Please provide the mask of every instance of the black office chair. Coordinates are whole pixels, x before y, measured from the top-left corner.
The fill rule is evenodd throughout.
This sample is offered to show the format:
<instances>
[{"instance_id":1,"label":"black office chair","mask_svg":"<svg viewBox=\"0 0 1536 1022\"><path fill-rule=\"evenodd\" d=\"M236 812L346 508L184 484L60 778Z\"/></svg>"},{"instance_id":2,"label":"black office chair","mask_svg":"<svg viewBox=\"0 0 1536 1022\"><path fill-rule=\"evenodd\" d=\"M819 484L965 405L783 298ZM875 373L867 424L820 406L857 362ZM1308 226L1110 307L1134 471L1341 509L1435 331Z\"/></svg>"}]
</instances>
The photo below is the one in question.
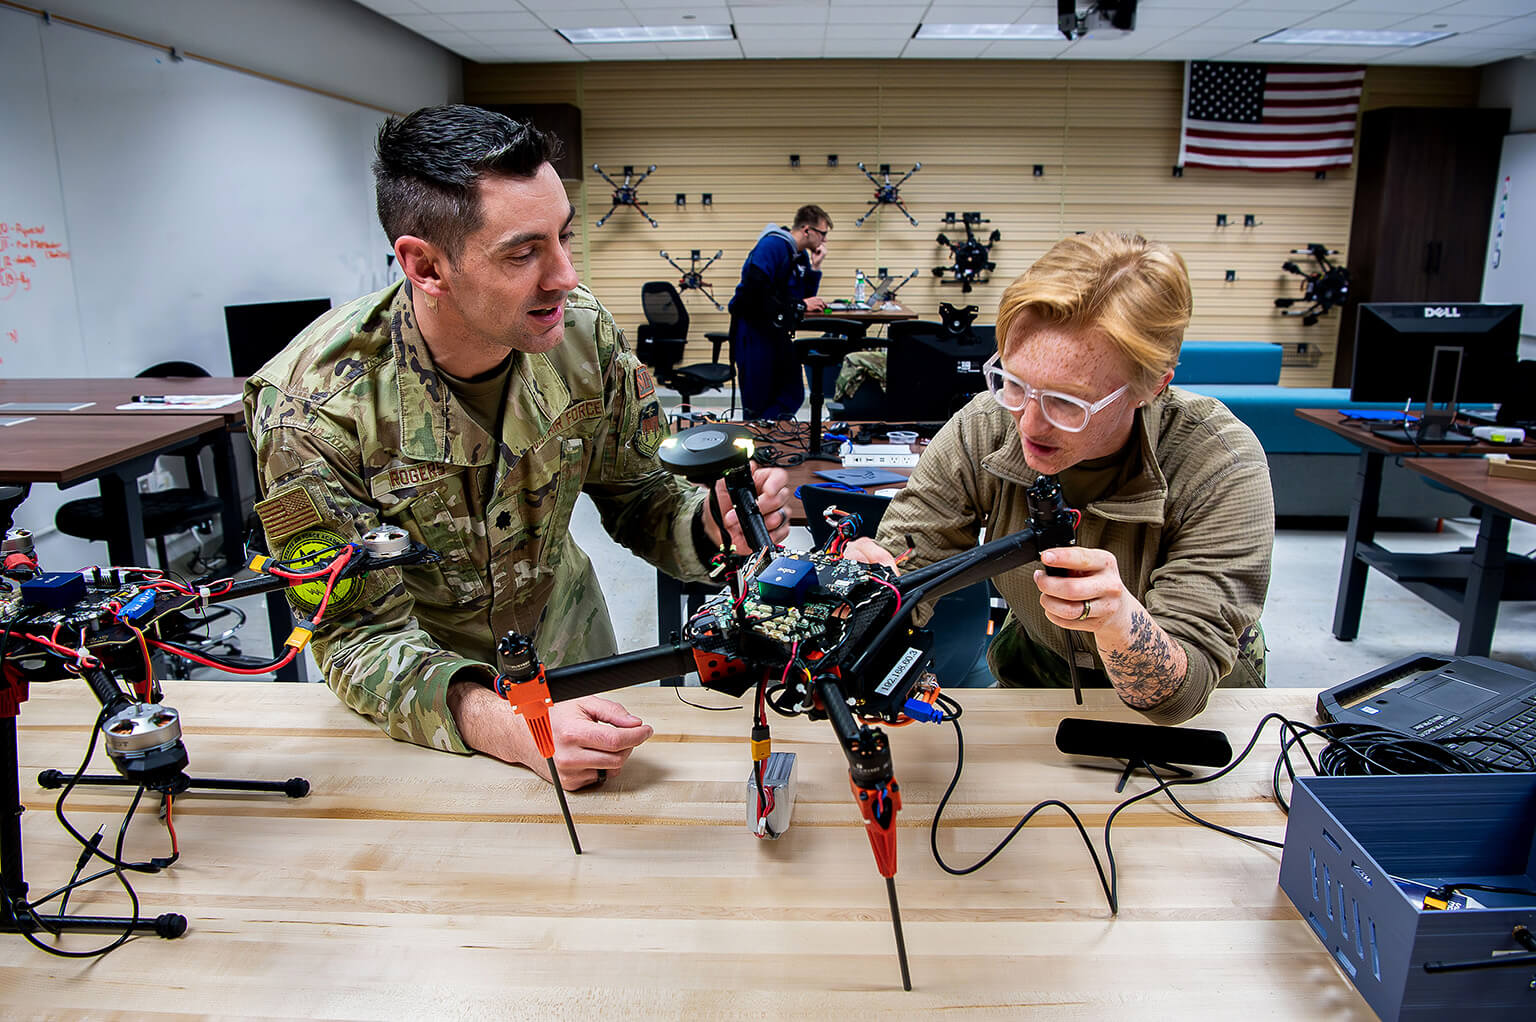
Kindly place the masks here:
<instances>
[{"instance_id":1,"label":"black office chair","mask_svg":"<svg viewBox=\"0 0 1536 1022\"><path fill-rule=\"evenodd\" d=\"M691 411L691 399L703 391L719 389L729 382L731 386L730 414L734 416L736 404L734 356L728 353L731 362L721 363L721 349L728 343L728 334L721 332L709 332L704 335L713 347L712 362L677 365L684 357L689 326L689 315L675 286L666 280L642 283L642 306L647 322L637 327L635 353L640 360L654 371L657 382L677 391L681 397L681 411Z\"/></svg>"},{"instance_id":2,"label":"black office chair","mask_svg":"<svg viewBox=\"0 0 1536 1022\"><path fill-rule=\"evenodd\" d=\"M991 585L984 581L938 599L927 626L934 634L934 672L942 687L960 687L983 657L990 642ZM824 512L831 506L859 515L861 520L857 535L873 537L891 499L879 495L807 485L801 487L799 493L813 538L819 547L832 535L832 526L824 519Z\"/></svg>"},{"instance_id":3,"label":"black office chair","mask_svg":"<svg viewBox=\"0 0 1536 1022\"><path fill-rule=\"evenodd\" d=\"M807 460L838 460L835 455L826 454L823 448L822 423L829 376L834 386L837 368L849 353L878 345L868 340L866 336L868 326L866 322L830 317L806 317L799 327L793 341L793 347L800 362L805 366L810 385L809 396L811 411Z\"/></svg>"}]
</instances>

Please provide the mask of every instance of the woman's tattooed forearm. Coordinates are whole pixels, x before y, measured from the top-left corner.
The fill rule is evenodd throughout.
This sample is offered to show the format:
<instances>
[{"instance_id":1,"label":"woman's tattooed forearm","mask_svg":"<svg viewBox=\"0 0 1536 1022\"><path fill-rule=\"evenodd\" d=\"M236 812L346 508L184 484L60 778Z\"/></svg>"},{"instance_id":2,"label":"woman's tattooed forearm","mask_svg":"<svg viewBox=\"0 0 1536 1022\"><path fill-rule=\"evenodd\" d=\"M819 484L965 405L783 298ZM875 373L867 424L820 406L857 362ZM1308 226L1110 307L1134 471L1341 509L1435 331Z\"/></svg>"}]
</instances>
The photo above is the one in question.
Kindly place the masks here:
<instances>
[{"instance_id":1,"label":"woman's tattooed forearm","mask_svg":"<svg viewBox=\"0 0 1536 1022\"><path fill-rule=\"evenodd\" d=\"M1103 650L1101 654L1106 668L1125 702L1134 708L1147 709L1159 704L1174 694L1183 682L1187 669L1179 667L1172 641L1144 609L1133 611L1129 642L1124 648Z\"/></svg>"}]
</instances>

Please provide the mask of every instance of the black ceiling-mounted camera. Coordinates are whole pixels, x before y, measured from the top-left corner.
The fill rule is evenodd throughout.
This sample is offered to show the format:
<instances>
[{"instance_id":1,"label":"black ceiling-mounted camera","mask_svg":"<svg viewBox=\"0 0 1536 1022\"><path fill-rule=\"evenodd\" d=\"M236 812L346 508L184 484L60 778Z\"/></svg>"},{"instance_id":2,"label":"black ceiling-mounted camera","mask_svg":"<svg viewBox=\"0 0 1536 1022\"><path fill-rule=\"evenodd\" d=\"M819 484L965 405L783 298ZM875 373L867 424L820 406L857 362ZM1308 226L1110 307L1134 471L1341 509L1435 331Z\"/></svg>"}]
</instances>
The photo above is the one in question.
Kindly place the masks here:
<instances>
[{"instance_id":1,"label":"black ceiling-mounted camera","mask_svg":"<svg viewBox=\"0 0 1536 1022\"><path fill-rule=\"evenodd\" d=\"M1076 8L1076 0L1057 0L1058 28L1065 39L1074 40L1085 36L1110 37L1127 33L1134 29L1137 4L1137 0L1098 0L1080 13Z\"/></svg>"}]
</instances>

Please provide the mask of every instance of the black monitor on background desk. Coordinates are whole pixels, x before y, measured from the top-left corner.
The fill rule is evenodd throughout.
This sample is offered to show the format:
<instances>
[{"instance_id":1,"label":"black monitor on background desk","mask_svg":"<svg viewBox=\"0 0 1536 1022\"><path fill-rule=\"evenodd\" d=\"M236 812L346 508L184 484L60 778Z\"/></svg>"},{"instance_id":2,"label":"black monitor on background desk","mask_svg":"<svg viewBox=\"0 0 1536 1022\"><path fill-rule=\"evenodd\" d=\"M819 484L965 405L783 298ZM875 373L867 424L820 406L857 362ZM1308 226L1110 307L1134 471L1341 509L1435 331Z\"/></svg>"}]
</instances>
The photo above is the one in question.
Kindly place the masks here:
<instances>
[{"instance_id":1,"label":"black monitor on background desk","mask_svg":"<svg viewBox=\"0 0 1536 1022\"><path fill-rule=\"evenodd\" d=\"M230 305L224 307L231 360L231 376L249 377L281 350L306 327L333 306L329 298L309 299Z\"/></svg>"},{"instance_id":2,"label":"black monitor on background desk","mask_svg":"<svg viewBox=\"0 0 1536 1022\"><path fill-rule=\"evenodd\" d=\"M957 336L946 331L942 324L910 321L891 324L888 337L887 384L888 417L915 420L946 420L975 394L987 390L981 367L997 351L994 326L973 326L965 333Z\"/></svg>"},{"instance_id":3,"label":"black monitor on background desk","mask_svg":"<svg viewBox=\"0 0 1536 1022\"><path fill-rule=\"evenodd\" d=\"M1350 396L1351 401L1409 403L1422 409L1419 424L1407 424L1407 430L1387 428L1374 430L1407 442L1469 442L1472 438L1449 428L1458 403L1492 405L1514 399L1521 305L1415 302L1411 303L1362 303L1359 308Z\"/></svg>"}]
</instances>

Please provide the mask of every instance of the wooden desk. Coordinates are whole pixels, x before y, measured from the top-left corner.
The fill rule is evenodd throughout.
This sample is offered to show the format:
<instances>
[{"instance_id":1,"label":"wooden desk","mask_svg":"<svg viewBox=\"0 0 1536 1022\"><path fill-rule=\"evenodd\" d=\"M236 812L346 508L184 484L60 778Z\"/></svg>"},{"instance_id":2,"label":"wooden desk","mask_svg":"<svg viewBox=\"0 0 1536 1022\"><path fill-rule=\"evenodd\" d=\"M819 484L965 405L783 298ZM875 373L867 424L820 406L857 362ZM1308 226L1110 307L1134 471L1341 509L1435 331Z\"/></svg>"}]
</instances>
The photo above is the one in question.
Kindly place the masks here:
<instances>
[{"instance_id":1,"label":"wooden desk","mask_svg":"<svg viewBox=\"0 0 1536 1022\"><path fill-rule=\"evenodd\" d=\"M206 377L136 378L45 378L0 380L0 415L115 414L142 416L148 414L218 416L231 428L244 428L244 408L239 400L216 409L200 409L171 405L154 411L118 412L116 405L129 403L134 396L147 393L159 395L240 394L246 379L242 377ZM76 412L10 411L2 406L13 402L90 402L91 406Z\"/></svg>"},{"instance_id":2,"label":"wooden desk","mask_svg":"<svg viewBox=\"0 0 1536 1022\"><path fill-rule=\"evenodd\" d=\"M183 859L161 875L131 877L145 913L182 912L191 926L177 942L139 937L97 962L52 959L14 935L0 935L0 1016L187 1015L408 1018L491 1017L938 1017L1366 1020L1373 1017L1277 885L1279 850L1251 846L1184 821L1159 797L1122 812L1114 831L1122 909L1111 918L1080 837L1060 813L1045 811L987 868L967 878L941 873L928 852L927 824L954 768L953 728L913 725L890 733L905 805L899 824L898 885L914 990L901 991L884 888L848 788L846 764L826 723L773 718L775 748L800 754L793 826L779 842L756 841L745 829L746 712L706 713L681 705L666 688L627 689L619 698L657 730L608 786L570 796L585 855L573 855L550 788L521 769L392 742L321 687L223 682L166 682L167 703L181 711L194 776L311 779L314 793L298 802L274 795L183 795L173 812ZM947 859L967 865L996 843L1030 804L1056 796L1078 809L1097 844L1114 795L1115 771L1075 765L1053 747L1056 722L1069 713L1135 719L1106 692L1086 691L1087 708L1073 708L1070 693L964 690L965 771L938 841ZM19 719L26 872L36 895L67 880L79 849L51 816L55 795L35 786L38 769L77 765L97 706L81 682L35 685ZM1180 792L1197 814L1278 840L1285 820L1267 793L1276 746L1273 730L1248 762L1218 783ZM1311 720L1314 691L1218 690L1198 725L1225 729L1238 749L1264 711L1277 710ZM78 788L65 810L85 834L104 824L114 835L127 792ZM129 833L128 855L165 855L166 832L144 806ZM101 881L73 897L70 910L117 913L127 898ZM81 948L98 935L71 935Z\"/></svg>"},{"instance_id":3,"label":"wooden desk","mask_svg":"<svg viewBox=\"0 0 1536 1022\"><path fill-rule=\"evenodd\" d=\"M1473 638L1466 626L1467 622L1457 610L1447 609L1463 603L1442 591L1465 587L1471 567L1467 557L1453 554L1395 554L1374 542L1378 518L1382 470L1385 456L1401 456L1413 468L1415 455L1477 455L1506 448L1485 444L1425 444L1417 446L1393 441L1369 432L1370 422L1342 419L1337 409L1296 409L1297 417L1329 430L1360 448L1356 493L1353 498L1336 601L1333 633L1339 640L1350 641L1358 636L1368 569L1375 568L1464 623L1458 639L1458 654L1488 655L1489 647L1485 641L1480 648L1461 648ZM1536 450L1536 444L1527 443L1526 448Z\"/></svg>"},{"instance_id":4,"label":"wooden desk","mask_svg":"<svg viewBox=\"0 0 1536 1022\"><path fill-rule=\"evenodd\" d=\"M222 418L208 415L161 415L156 413L97 415L81 413L62 415L40 415L18 424L0 428L0 483L51 483L64 488L97 479L108 520L115 523L114 535L107 542L112 563L124 565L145 564L147 555L137 477L152 470L155 457L200 436L225 430Z\"/></svg>"},{"instance_id":5,"label":"wooden desk","mask_svg":"<svg viewBox=\"0 0 1536 1022\"><path fill-rule=\"evenodd\" d=\"M1407 467L1459 492L1482 507L1478 535L1464 581L1460 585L1436 587L1420 594L1460 621L1456 650L1457 655L1488 655L1510 560L1506 554L1512 517L1536 523L1536 482L1489 476L1485 459L1450 459L1415 458L1407 461ZM1515 562L1527 568L1526 559L1520 558Z\"/></svg>"},{"instance_id":6,"label":"wooden desk","mask_svg":"<svg viewBox=\"0 0 1536 1022\"><path fill-rule=\"evenodd\" d=\"M824 312L815 315L852 320L873 324L918 319L918 314L897 302L885 302L879 309L857 309L841 303L829 303Z\"/></svg>"}]
</instances>

